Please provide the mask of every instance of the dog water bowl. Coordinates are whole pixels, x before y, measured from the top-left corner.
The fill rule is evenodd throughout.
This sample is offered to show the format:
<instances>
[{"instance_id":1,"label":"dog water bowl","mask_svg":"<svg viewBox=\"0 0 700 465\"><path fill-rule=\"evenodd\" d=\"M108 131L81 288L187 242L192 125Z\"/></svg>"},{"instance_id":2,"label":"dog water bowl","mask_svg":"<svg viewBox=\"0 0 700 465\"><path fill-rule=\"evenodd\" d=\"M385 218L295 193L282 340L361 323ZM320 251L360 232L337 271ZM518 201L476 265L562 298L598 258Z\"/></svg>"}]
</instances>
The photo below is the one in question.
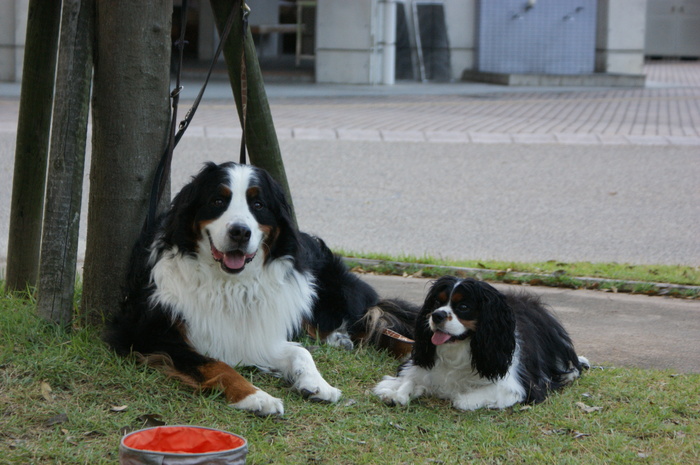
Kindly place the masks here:
<instances>
[{"instance_id":1,"label":"dog water bowl","mask_svg":"<svg viewBox=\"0 0 700 465\"><path fill-rule=\"evenodd\" d=\"M195 465L202 464L225 465L245 465L247 450L247 441L243 438L234 434L220 430L193 426L161 426L137 431L124 436L119 447L119 457L121 465Z\"/></svg>"}]
</instances>

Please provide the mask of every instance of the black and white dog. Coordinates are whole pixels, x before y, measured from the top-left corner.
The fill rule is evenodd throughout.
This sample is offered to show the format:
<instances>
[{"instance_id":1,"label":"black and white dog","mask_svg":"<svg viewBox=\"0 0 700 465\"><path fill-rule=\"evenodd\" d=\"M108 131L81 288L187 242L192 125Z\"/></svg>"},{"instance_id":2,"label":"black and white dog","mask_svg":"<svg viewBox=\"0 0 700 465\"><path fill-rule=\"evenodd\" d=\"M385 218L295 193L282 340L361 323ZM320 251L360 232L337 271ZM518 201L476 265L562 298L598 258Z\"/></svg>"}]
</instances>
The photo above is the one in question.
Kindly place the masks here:
<instances>
[{"instance_id":1,"label":"black and white dog","mask_svg":"<svg viewBox=\"0 0 700 465\"><path fill-rule=\"evenodd\" d=\"M233 369L239 365L256 366L284 376L297 391L313 400L336 402L342 393L323 379L307 349L290 340L303 328L333 344L352 348L353 340L372 336L373 329L382 325L409 336L418 308L403 307L395 301L381 301L371 287L349 272L340 258L334 255L321 240L298 231L292 220L289 206L280 187L266 171L251 166L228 163L217 165L209 162L175 197L170 208L153 230L145 231L135 247L121 311L109 322L105 340L120 354L138 353L149 363L161 365L172 375L197 388L220 388L234 407L264 415L284 413L282 401L257 388Z\"/></svg>"},{"instance_id":2,"label":"black and white dog","mask_svg":"<svg viewBox=\"0 0 700 465\"><path fill-rule=\"evenodd\" d=\"M388 404L407 404L412 398L429 395L450 400L455 408L462 410L473 410L481 408L504 408L519 402L535 403L543 401L550 391L558 389L579 377L583 368L589 368L588 360L576 355L571 339L563 327L535 296L523 293L503 294L485 282L469 279L460 279L448 276L438 279L431 287L416 323L414 348L410 360L401 366L396 377L385 377L372 391Z\"/></svg>"}]
</instances>

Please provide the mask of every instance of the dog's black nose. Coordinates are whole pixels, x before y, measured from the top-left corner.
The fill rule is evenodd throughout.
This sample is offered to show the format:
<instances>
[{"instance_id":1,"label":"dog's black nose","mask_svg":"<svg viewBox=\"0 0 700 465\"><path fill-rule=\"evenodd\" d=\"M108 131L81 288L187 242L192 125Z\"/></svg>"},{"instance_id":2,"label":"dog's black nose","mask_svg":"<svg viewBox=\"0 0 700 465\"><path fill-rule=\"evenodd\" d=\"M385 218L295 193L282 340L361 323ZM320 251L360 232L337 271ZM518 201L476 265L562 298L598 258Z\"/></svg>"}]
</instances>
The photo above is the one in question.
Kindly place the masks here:
<instances>
[{"instance_id":1,"label":"dog's black nose","mask_svg":"<svg viewBox=\"0 0 700 465\"><path fill-rule=\"evenodd\" d=\"M441 310L432 313L431 317L434 324L438 324L445 320L448 317L447 312Z\"/></svg>"},{"instance_id":2,"label":"dog's black nose","mask_svg":"<svg viewBox=\"0 0 700 465\"><path fill-rule=\"evenodd\" d=\"M236 223L230 227L228 234L231 240L239 244L245 243L249 241L251 236L251 230L245 224Z\"/></svg>"}]
</instances>

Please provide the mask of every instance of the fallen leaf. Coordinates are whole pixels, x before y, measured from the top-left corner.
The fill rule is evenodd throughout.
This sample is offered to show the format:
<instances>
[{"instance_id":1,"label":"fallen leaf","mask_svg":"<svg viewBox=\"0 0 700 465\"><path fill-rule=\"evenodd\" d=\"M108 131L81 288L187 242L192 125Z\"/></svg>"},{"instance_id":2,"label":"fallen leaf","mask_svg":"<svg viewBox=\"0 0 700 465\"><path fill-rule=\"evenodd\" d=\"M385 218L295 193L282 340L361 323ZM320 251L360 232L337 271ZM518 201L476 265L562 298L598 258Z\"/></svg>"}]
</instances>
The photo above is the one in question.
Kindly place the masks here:
<instances>
[{"instance_id":1,"label":"fallen leaf","mask_svg":"<svg viewBox=\"0 0 700 465\"><path fill-rule=\"evenodd\" d=\"M366 441L358 440L353 439L348 437L343 438L348 441L353 442L359 444L366 444Z\"/></svg>"},{"instance_id":2,"label":"fallen leaf","mask_svg":"<svg viewBox=\"0 0 700 465\"><path fill-rule=\"evenodd\" d=\"M68 421L68 417L66 413L61 413L50 418L44 422L44 426L49 427L59 424L66 423L64 422Z\"/></svg>"},{"instance_id":3,"label":"fallen leaf","mask_svg":"<svg viewBox=\"0 0 700 465\"><path fill-rule=\"evenodd\" d=\"M580 409L586 413L592 413L594 412L603 410L603 408L601 407L595 407L589 406L586 404L582 402L577 402L576 404Z\"/></svg>"},{"instance_id":4,"label":"fallen leaf","mask_svg":"<svg viewBox=\"0 0 700 465\"><path fill-rule=\"evenodd\" d=\"M388 423L395 428L400 430L405 431L406 429L406 428L400 425L396 424L392 422Z\"/></svg>"},{"instance_id":5,"label":"fallen leaf","mask_svg":"<svg viewBox=\"0 0 700 465\"><path fill-rule=\"evenodd\" d=\"M52 389L48 383L44 381L42 381L40 387L42 396L45 400L50 402L54 400L52 394Z\"/></svg>"},{"instance_id":6,"label":"fallen leaf","mask_svg":"<svg viewBox=\"0 0 700 465\"><path fill-rule=\"evenodd\" d=\"M572 431L572 436L574 439L578 439L589 436L591 435L587 433L576 432L578 431Z\"/></svg>"},{"instance_id":7,"label":"fallen leaf","mask_svg":"<svg viewBox=\"0 0 700 465\"><path fill-rule=\"evenodd\" d=\"M69 431L67 429L63 428L62 427L61 432L64 434L66 442L67 442L72 445L77 446L78 444L73 436L71 436Z\"/></svg>"},{"instance_id":8,"label":"fallen leaf","mask_svg":"<svg viewBox=\"0 0 700 465\"><path fill-rule=\"evenodd\" d=\"M111 412L122 413L120 412L125 412L128 408L128 406L127 405L124 405L120 406L112 406L110 409Z\"/></svg>"},{"instance_id":9,"label":"fallen leaf","mask_svg":"<svg viewBox=\"0 0 700 465\"><path fill-rule=\"evenodd\" d=\"M161 420L162 416L158 414L145 414L137 417L137 421L138 420L142 422L144 427L149 427L162 426L167 423Z\"/></svg>"},{"instance_id":10,"label":"fallen leaf","mask_svg":"<svg viewBox=\"0 0 700 465\"><path fill-rule=\"evenodd\" d=\"M532 409L532 406L528 405L522 405L521 407L520 405L519 411L523 411Z\"/></svg>"}]
</instances>

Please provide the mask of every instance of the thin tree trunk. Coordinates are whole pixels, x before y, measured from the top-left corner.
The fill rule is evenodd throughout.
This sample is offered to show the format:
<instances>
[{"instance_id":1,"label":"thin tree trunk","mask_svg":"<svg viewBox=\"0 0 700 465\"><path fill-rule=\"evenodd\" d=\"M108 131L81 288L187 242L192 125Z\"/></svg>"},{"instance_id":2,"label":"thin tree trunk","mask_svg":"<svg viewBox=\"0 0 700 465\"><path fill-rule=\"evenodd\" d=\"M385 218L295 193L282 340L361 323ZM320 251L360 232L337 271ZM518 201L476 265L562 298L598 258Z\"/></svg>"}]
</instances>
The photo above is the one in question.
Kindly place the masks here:
<instances>
[{"instance_id":1,"label":"thin tree trunk","mask_svg":"<svg viewBox=\"0 0 700 465\"><path fill-rule=\"evenodd\" d=\"M266 170L281 184L287 195L288 202L292 205L292 199L277 138L265 90L264 83L251 33L248 29L245 41L245 57L247 80L247 102L246 139L251 163ZM242 118L241 83L241 70L242 30L240 1L222 0L210 0L212 9L219 33L223 30L232 8L237 8L237 14L223 50L227 66L232 89L240 118ZM234 159L238 160L237 152Z\"/></svg>"},{"instance_id":2,"label":"thin tree trunk","mask_svg":"<svg viewBox=\"0 0 700 465\"><path fill-rule=\"evenodd\" d=\"M94 18L94 0L63 0L61 33L58 63L47 191L42 240L37 307L39 316L68 328L73 319L73 302L81 205L92 65L92 29Z\"/></svg>"},{"instance_id":3,"label":"thin tree trunk","mask_svg":"<svg viewBox=\"0 0 700 465\"><path fill-rule=\"evenodd\" d=\"M51 117L61 6L61 1L30 0L29 5L17 134L13 180L6 277L6 289L11 290L24 290L37 284L43 209Z\"/></svg>"},{"instance_id":4,"label":"thin tree trunk","mask_svg":"<svg viewBox=\"0 0 700 465\"><path fill-rule=\"evenodd\" d=\"M138 236L146 216L152 178L167 141L169 118L169 77L172 0L121 0L97 2L96 12L93 102L93 147L91 163L88 225L82 307L89 323L100 324L104 317L118 308L131 250ZM163 197L169 200L169 191Z\"/></svg>"}]
</instances>

